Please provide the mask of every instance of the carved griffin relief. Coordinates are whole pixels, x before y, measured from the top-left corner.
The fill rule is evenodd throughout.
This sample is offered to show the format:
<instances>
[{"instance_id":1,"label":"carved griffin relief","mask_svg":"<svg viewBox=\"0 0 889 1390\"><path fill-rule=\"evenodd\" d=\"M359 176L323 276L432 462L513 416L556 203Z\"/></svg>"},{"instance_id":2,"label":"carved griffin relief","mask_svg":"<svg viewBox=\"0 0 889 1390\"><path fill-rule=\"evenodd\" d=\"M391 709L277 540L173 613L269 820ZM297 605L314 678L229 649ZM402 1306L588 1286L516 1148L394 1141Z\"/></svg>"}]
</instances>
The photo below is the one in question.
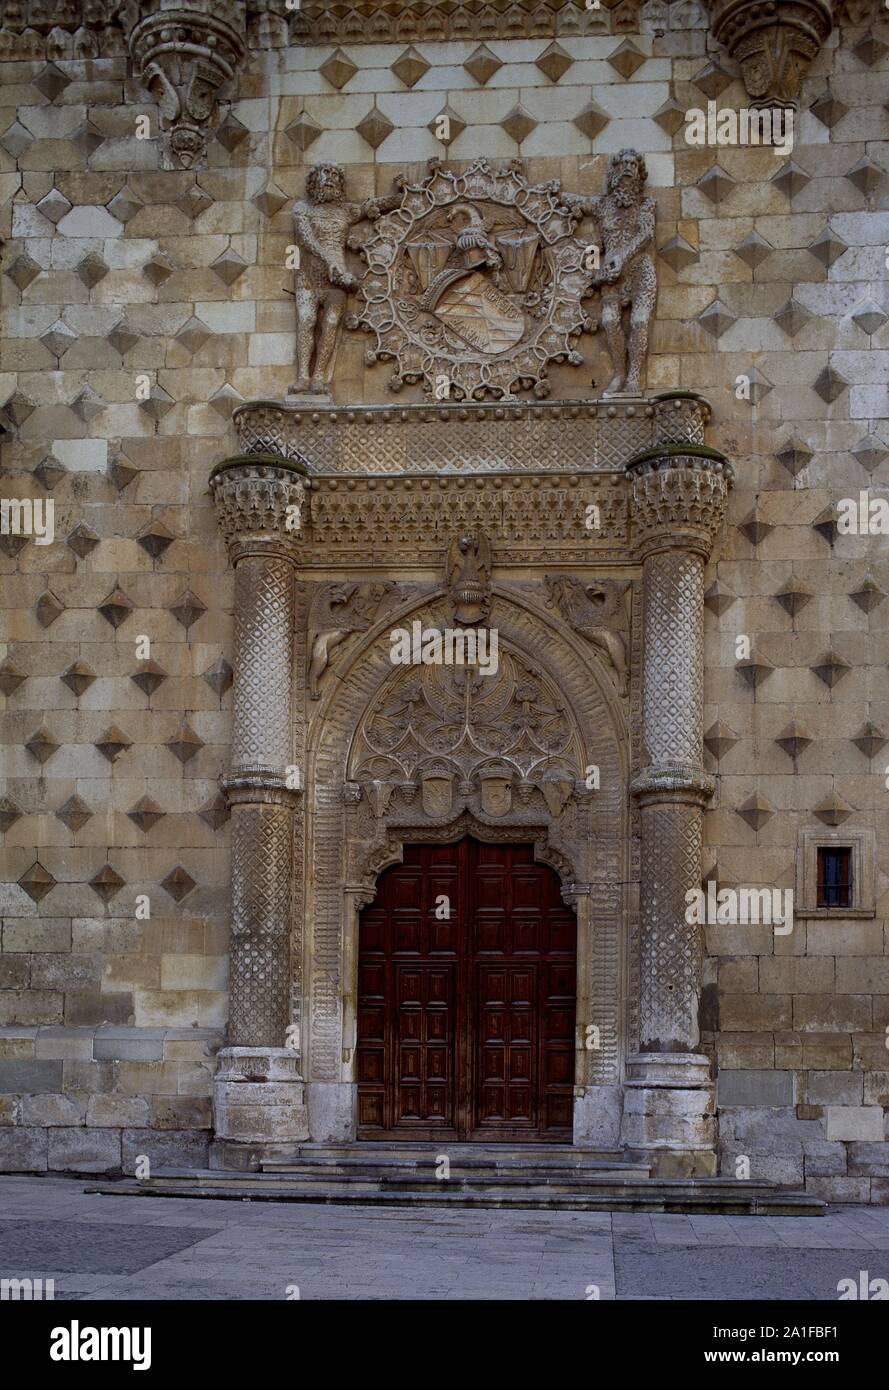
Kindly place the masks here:
<instances>
[{"instance_id":1,"label":"carved griffin relief","mask_svg":"<svg viewBox=\"0 0 889 1390\"><path fill-rule=\"evenodd\" d=\"M545 582L550 596L546 607L557 609L566 622L597 649L609 669L618 694L626 696L628 679L627 640L628 621L626 599L630 586L628 582L606 580L591 582L572 575L545 575Z\"/></svg>"},{"instance_id":2,"label":"carved griffin relief","mask_svg":"<svg viewBox=\"0 0 889 1390\"><path fill-rule=\"evenodd\" d=\"M393 581L336 583L324 586L315 597L310 613L309 624L309 658L308 685L311 699L320 699L319 681L329 666L332 652L354 633L368 631L383 601L396 587Z\"/></svg>"}]
</instances>

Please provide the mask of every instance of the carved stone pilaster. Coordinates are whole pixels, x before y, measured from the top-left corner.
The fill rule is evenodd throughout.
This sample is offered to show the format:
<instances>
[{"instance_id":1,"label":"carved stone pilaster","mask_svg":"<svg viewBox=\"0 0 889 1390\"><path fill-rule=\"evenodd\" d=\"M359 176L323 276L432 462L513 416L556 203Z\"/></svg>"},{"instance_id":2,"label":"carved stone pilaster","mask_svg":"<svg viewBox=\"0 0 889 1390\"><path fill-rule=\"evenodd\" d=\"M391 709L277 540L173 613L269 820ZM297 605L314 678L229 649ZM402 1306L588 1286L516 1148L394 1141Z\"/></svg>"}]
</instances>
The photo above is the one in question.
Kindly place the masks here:
<instances>
[{"instance_id":1,"label":"carved stone pilaster","mask_svg":"<svg viewBox=\"0 0 889 1390\"><path fill-rule=\"evenodd\" d=\"M702 808L713 791L713 780L703 769L703 570L724 515L732 470L721 454L702 445L666 441L634 459L627 468L632 494L632 525L637 550L642 559L644 604L643 743L645 765L631 786L640 808L641 839L639 1053L629 1064L623 1138L630 1146L678 1151L712 1151L714 1123L707 1060L696 1053L703 949L700 928L686 921L686 893L701 882ZM663 432L672 432L685 411L664 397L656 404Z\"/></svg>"},{"instance_id":2,"label":"carved stone pilaster","mask_svg":"<svg viewBox=\"0 0 889 1390\"><path fill-rule=\"evenodd\" d=\"M228 0L185 0L172 6L162 1L158 9L137 23L129 35L129 47L137 75L158 102L162 127L168 138L168 156L171 167L191 167L203 156L208 135L215 122L219 89L235 78L245 58L244 6Z\"/></svg>"},{"instance_id":3,"label":"carved stone pilaster","mask_svg":"<svg viewBox=\"0 0 889 1390\"><path fill-rule=\"evenodd\" d=\"M713 35L739 64L751 106L797 106L802 82L812 61L831 32L833 21L831 0L739 0L710 0Z\"/></svg>"},{"instance_id":4,"label":"carved stone pilaster","mask_svg":"<svg viewBox=\"0 0 889 1390\"><path fill-rule=\"evenodd\" d=\"M297 1039L289 1035L291 973L290 944L296 884L294 846L302 840L300 753L293 750L293 701L295 577L303 498L302 468L297 464L233 458L215 468L210 481L219 524L235 568L235 630L232 749L230 770L225 786L232 809L232 915L230 957L229 1057L251 1056L257 1048L263 1051L263 1066L225 1064L216 1081L216 1129L219 1140L239 1144L272 1144L306 1136L306 1118Z\"/></svg>"}]
</instances>

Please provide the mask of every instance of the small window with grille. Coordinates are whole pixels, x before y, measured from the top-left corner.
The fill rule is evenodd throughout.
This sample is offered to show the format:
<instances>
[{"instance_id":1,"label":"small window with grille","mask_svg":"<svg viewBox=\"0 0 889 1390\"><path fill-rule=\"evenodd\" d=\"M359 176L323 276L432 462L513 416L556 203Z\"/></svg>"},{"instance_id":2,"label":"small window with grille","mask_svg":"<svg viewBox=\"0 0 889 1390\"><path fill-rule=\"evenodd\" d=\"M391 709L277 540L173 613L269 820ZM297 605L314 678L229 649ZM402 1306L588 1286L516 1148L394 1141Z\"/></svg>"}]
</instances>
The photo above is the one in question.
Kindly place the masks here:
<instances>
[{"instance_id":1,"label":"small window with grille","mask_svg":"<svg viewBox=\"0 0 889 1390\"><path fill-rule=\"evenodd\" d=\"M853 904L852 862L852 848L848 846L818 846L817 851L817 907L822 908L850 908Z\"/></svg>"}]
</instances>

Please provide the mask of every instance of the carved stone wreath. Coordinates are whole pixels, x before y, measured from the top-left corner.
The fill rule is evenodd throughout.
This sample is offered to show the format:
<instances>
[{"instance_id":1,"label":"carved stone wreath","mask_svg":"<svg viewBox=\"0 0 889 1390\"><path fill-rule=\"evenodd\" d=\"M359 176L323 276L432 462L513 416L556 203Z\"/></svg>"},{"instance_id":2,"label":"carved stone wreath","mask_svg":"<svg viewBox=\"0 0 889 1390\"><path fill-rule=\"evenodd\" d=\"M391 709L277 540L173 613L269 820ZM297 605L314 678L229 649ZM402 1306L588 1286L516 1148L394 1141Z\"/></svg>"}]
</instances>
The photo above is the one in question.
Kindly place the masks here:
<instances>
[{"instance_id":1,"label":"carved stone wreath","mask_svg":"<svg viewBox=\"0 0 889 1390\"><path fill-rule=\"evenodd\" d=\"M393 359L396 364L389 386L396 391L405 383L424 381L424 389L438 399L492 396L514 401L516 389L531 390L540 398L548 394L547 365L552 359L582 365L583 357L576 349L577 335L595 327L581 307L581 298L590 291L590 271L584 267L585 246L573 236L578 219L562 201L559 181L530 186L518 160L496 170L480 158L462 173L446 171L434 160L423 182L406 185L400 207L378 219L374 233L357 246L368 265L359 290L365 302L348 326L376 334L376 347L367 353L368 362Z\"/></svg>"}]
</instances>

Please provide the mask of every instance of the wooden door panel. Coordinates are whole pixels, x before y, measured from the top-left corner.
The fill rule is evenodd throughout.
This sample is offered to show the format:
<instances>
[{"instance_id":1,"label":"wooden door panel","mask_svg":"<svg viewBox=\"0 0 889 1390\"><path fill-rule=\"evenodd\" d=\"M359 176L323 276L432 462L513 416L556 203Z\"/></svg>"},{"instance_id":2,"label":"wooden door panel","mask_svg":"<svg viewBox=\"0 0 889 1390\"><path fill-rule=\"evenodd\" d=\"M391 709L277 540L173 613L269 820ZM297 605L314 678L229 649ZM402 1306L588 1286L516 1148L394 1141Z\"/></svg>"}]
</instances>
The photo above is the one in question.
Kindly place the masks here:
<instances>
[{"instance_id":1,"label":"wooden door panel","mask_svg":"<svg viewBox=\"0 0 889 1390\"><path fill-rule=\"evenodd\" d=\"M468 838L455 845L405 847L404 862L381 874L376 901L362 912L359 941L357 1075L360 1137L420 1137L565 1139L570 1136L573 1104L576 919L562 903L558 878L548 867L534 862L532 846L483 845ZM435 913L442 899L448 899L449 916Z\"/></svg>"}]
</instances>

